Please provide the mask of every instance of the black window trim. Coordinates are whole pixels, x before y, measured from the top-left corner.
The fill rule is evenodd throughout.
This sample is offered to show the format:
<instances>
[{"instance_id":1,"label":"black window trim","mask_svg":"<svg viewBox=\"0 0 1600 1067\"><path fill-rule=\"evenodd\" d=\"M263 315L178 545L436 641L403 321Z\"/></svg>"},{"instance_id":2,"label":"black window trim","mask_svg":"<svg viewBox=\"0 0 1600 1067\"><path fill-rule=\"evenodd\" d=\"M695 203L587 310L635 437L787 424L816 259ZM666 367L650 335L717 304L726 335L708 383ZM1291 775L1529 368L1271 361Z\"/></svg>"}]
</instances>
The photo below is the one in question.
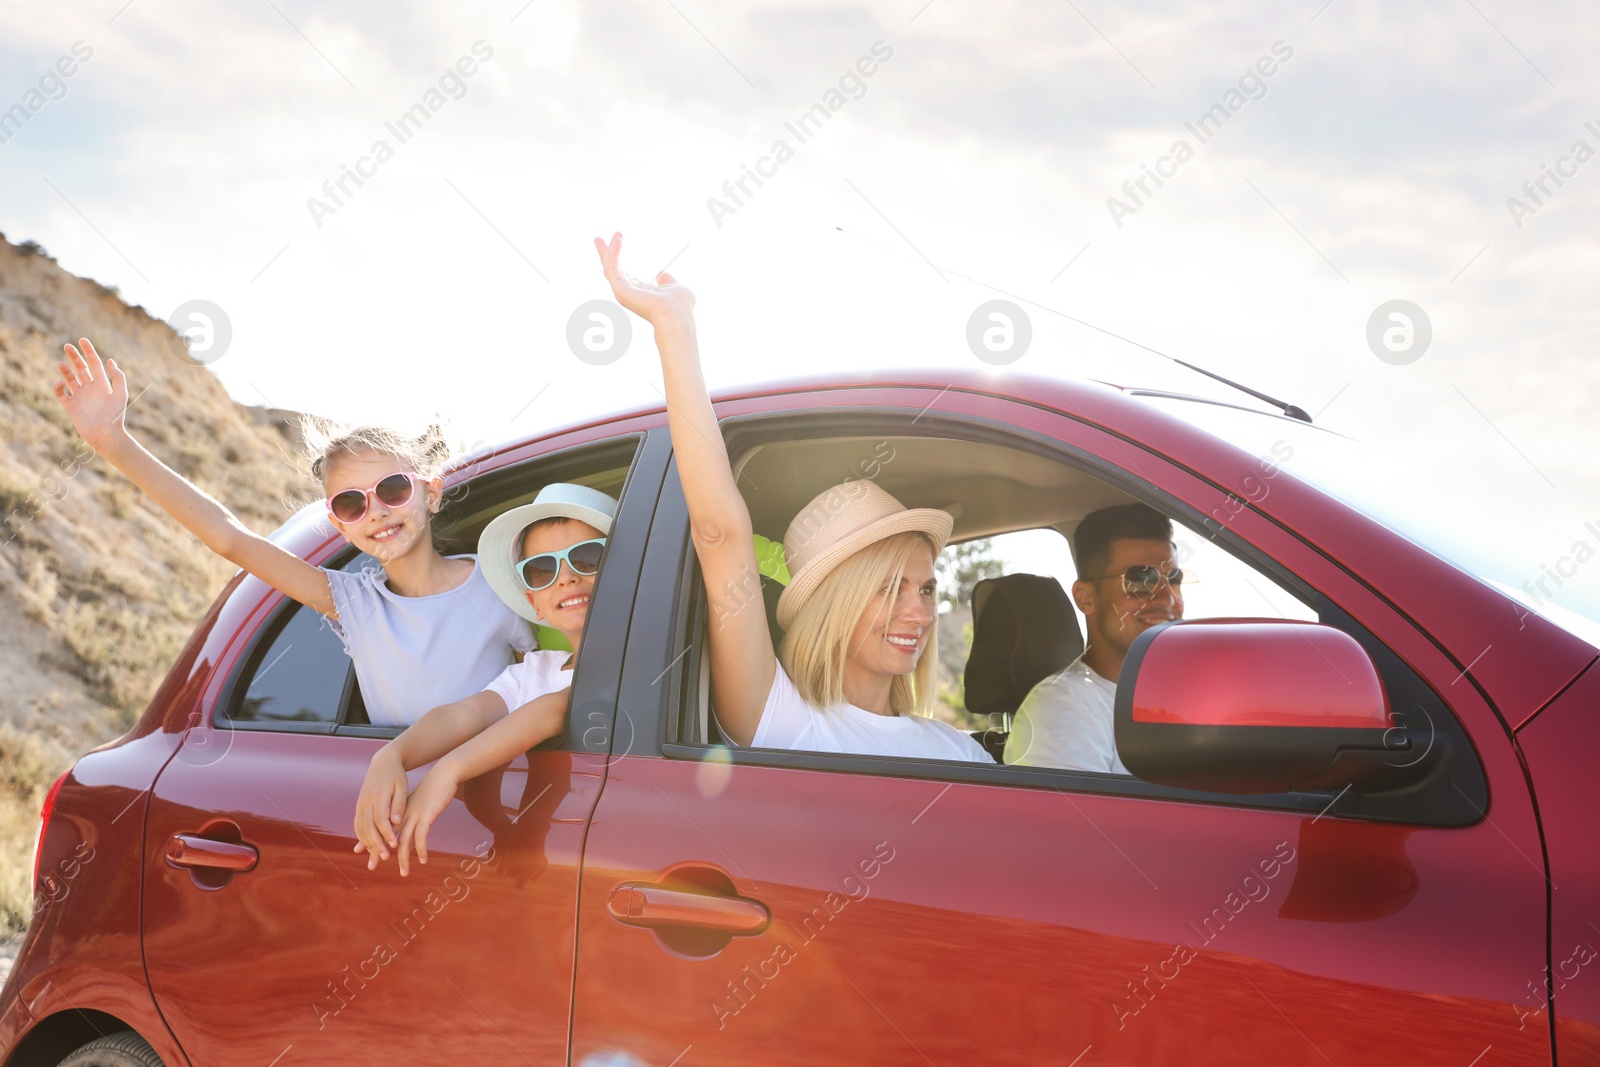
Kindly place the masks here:
<instances>
[{"instance_id":1,"label":"black window trim","mask_svg":"<svg viewBox=\"0 0 1600 1067\"><path fill-rule=\"evenodd\" d=\"M249 730L270 732L333 735L345 713L354 675L353 668L347 669L344 686L338 699L337 718L332 721L260 720L235 718L234 713L242 703L261 663L298 611L311 609L285 595L277 594L282 600L249 638L250 646L232 668L213 711L212 726L219 729ZM339 552L326 566L336 566L351 559L353 548ZM330 638L338 639L329 629Z\"/></svg>"},{"instance_id":2,"label":"black window trim","mask_svg":"<svg viewBox=\"0 0 1600 1067\"><path fill-rule=\"evenodd\" d=\"M1070 465L1179 520L1198 535L1272 579L1324 618L1327 610L1371 652L1388 653L1379 670L1400 670L1432 697L1457 742L1449 775L1431 789L1435 803L1416 804L1414 798L1372 797L1326 792L1247 796L1177 789L1123 776L1056 769L751 748L679 741L685 717L695 717L706 599L688 529L681 485L674 476L661 495L652 539L682 536L681 557L676 576L677 604L672 616L670 648L660 650L662 669L674 675L657 710L659 722L654 732L662 757L700 761L712 753L730 763L944 781L962 784L1049 788L1061 791L1343 817L1411 825L1462 826L1480 821L1489 804L1482 764L1465 730L1433 688L1377 638L1316 590L1226 526L1217 531L1199 511L1096 455L1047 434L979 415L919 412L891 406L863 406L840 411L767 412L721 419L730 457L742 455L756 444L842 437L938 437L989 442L1023 450ZM1183 464L1107 430L1130 447L1198 478ZM1048 409L1058 418L1082 423L1069 414Z\"/></svg>"},{"instance_id":3,"label":"black window trim","mask_svg":"<svg viewBox=\"0 0 1600 1067\"><path fill-rule=\"evenodd\" d=\"M568 467L594 467L596 457L614 451L620 460L631 445L628 469L620 495L619 523L634 512L626 507L635 486L651 497L648 508L638 505L640 525L647 521L660 487L660 473L649 474L645 469L646 451L663 452L664 442L651 449L652 432L642 429L601 440L578 443L552 452L540 454L455 485L447 492L445 514L465 500L481 501L486 488L491 502L482 510L488 511L526 492L526 474L534 467L542 474L556 468L549 481L559 481ZM338 705L338 718L332 722L236 719L233 715L247 693L259 664L297 610L314 610L278 592L280 602L247 639L251 644L230 671L211 715L212 728L277 733L293 733L389 740L399 737L407 727L346 722L357 683L353 663L349 664ZM559 748L591 752L582 732L569 729L566 735L549 740L537 748ZM354 545L344 544L318 566L338 569L360 554ZM458 491L466 486L483 487L463 495ZM613 548L608 544L605 560L610 563ZM568 738L582 747L568 746ZM523 487L509 488L520 480ZM615 600L632 599L620 594Z\"/></svg>"}]
</instances>

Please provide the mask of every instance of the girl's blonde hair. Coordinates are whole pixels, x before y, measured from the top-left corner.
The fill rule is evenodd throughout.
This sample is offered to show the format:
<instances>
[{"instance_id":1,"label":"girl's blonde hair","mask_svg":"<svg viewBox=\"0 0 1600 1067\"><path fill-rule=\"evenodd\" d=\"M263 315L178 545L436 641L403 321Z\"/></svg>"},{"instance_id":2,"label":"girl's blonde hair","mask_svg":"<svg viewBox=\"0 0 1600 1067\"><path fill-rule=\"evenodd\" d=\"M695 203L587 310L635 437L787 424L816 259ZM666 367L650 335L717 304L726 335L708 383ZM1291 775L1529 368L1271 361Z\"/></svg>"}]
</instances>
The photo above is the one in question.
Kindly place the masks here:
<instances>
[{"instance_id":1,"label":"girl's blonde hair","mask_svg":"<svg viewBox=\"0 0 1600 1067\"><path fill-rule=\"evenodd\" d=\"M441 427L431 424L421 436L410 437L388 428L368 426L346 431L329 421L308 416L301 419L300 429L312 477L323 481L331 462L341 456L369 452L390 455L409 464L413 471L424 479L432 479L441 473L450 456L450 450Z\"/></svg>"},{"instance_id":2,"label":"girl's blonde hair","mask_svg":"<svg viewBox=\"0 0 1600 1067\"><path fill-rule=\"evenodd\" d=\"M921 545L933 552L932 542L922 533L910 532L886 537L853 553L826 576L801 608L783 640L779 654L783 666L803 697L815 707L831 707L846 702L843 689L844 669L856 628L867 611L892 612L893 600L881 596L886 587L897 591L910 558ZM890 709L895 715L929 714L933 701L937 655L937 624L930 628L926 645L912 673L896 677L891 684Z\"/></svg>"}]
</instances>

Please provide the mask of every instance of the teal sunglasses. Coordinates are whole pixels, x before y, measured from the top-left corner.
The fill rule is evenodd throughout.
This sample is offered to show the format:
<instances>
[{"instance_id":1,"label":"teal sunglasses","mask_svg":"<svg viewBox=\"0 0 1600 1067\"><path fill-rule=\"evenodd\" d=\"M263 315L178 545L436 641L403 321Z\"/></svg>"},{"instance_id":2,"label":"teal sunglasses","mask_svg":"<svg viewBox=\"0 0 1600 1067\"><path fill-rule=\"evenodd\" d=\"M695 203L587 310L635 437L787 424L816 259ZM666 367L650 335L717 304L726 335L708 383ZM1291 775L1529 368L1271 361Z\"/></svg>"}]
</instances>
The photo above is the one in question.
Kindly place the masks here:
<instances>
[{"instance_id":1,"label":"teal sunglasses","mask_svg":"<svg viewBox=\"0 0 1600 1067\"><path fill-rule=\"evenodd\" d=\"M519 578L527 590L531 592L548 588L557 580L561 563L565 561L576 575L591 576L597 573L607 540L603 537L577 543L556 552L538 554L519 561L515 566Z\"/></svg>"}]
</instances>

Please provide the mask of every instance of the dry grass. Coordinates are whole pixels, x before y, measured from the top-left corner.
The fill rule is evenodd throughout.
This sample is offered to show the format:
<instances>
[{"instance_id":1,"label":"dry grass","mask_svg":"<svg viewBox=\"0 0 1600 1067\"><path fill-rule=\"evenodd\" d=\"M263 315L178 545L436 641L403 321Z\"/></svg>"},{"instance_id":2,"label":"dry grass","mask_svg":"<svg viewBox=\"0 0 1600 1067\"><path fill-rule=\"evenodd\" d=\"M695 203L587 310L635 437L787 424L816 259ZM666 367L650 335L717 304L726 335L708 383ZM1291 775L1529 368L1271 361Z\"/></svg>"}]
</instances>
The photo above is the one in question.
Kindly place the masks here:
<instances>
[{"instance_id":1,"label":"dry grass","mask_svg":"<svg viewBox=\"0 0 1600 1067\"><path fill-rule=\"evenodd\" d=\"M25 929L32 912L31 863L38 830L40 808L51 783L72 763L73 755L60 743L0 722L0 936L9 937Z\"/></svg>"},{"instance_id":2,"label":"dry grass","mask_svg":"<svg viewBox=\"0 0 1600 1067\"><path fill-rule=\"evenodd\" d=\"M50 391L61 344L87 334L125 369L134 393L149 387L128 412L129 428L151 450L264 533L287 517L278 500L315 497L314 484L291 462L294 434L279 415L235 405L210 371L174 357L171 329L142 310L124 306L113 288L69 275L42 251L13 246L0 237L0 522L0 614L14 622L0 646L0 668L9 682L0 693L0 923L23 923L29 903L28 872L39 801L72 756L123 732L135 721L203 612L232 573L231 566L204 549L119 474L85 450Z\"/></svg>"}]
</instances>

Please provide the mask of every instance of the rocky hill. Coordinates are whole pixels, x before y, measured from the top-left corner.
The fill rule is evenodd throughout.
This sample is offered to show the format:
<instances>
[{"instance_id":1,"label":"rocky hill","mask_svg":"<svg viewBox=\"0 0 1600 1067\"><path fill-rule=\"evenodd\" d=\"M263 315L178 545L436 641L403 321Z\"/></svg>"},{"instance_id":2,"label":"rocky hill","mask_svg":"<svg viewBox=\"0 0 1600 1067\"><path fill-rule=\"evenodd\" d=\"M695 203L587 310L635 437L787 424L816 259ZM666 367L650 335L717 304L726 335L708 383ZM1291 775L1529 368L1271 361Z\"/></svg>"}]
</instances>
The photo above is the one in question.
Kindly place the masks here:
<instances>
[{"instance_id":1,"label":"rocky hill","mask_svg":"<svg viewBox=\"0 0 1600 1067\"><path fill-rule=\"evenodd\" d=\"M197 620L233 572L82 444L50 392L63 343L85 335L125 370L135 399L127 419L133 433L168 464L228 505L252 528L269 532L286 517L293 503L317 493L296 453L297 437L288 414L236 404L208 369L182 358L183 343L166 323L120 300L115 289L69 273L35 244L13 245L0 236L0 678L0 931L20 929L27 922L31 854L43 792L77 755L125 731L135 721Z\"/></svg>"}]
</instances>

